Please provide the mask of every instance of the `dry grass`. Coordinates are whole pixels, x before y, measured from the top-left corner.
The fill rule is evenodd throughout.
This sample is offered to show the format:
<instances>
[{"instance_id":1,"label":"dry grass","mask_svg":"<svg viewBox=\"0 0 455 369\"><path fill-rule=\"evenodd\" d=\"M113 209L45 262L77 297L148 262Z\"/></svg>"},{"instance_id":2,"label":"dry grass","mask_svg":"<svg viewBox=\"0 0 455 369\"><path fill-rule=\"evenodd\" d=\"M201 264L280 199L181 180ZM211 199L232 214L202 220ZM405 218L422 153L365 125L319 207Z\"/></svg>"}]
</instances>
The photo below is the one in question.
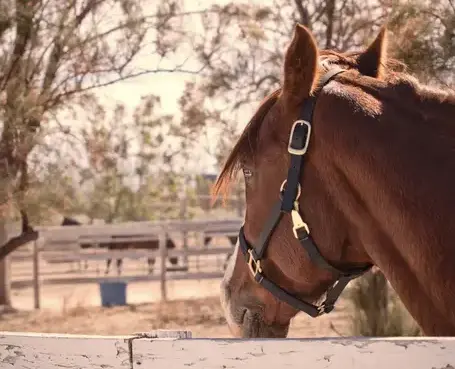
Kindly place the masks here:
<instances>
[{"instance_id":1,"label":"dry grass","mask_svg":"<svg viewBox=\"0 0 455 369\"><path fill-rule=\"evenodd\" d=\"M385 337L389 336L418 336L422 334L420 328L408 312L394 291L390 286L383 274L379 271L373 271L368 273L354 282L352 287L347 294L353 307L350 319L350 335L359 336L381 336Z\"/></svg>"},{"instance_id":2,"label":"dry grass","mask_svg":"<svg viewBox=\"0 0 455 369\"><path fill-rule=\"evenodd\" d=\"M99 285L47 286L42 289L42 311L24 311L32 302L32 289L22 289L13 291L13 304L17 310L0 312L0 331L16 331L112 335L128 334L159 329L190 329L195 337L231 337L221 308L218 294L219 280L212 281L169 281L168 289L170 301L166 303L153 302L159 300L159 283L131 283L128 287L128 296L129 306L107 308L99 307ZM351 284L338 301L335 310L328 315L313 319L302 313L292 320L289 337L299 337L344 336L351 335L376 336L387 336L416 335L419 330L392 290L388 287L382 275L371 273Z\"/></svg>"},{"instance_id":3,"label":"dry grass","mask_svg":"<svg viewBox=\"0 0 455 369\"><path fill-rule=\"evenodd\" d=\"M82 300L68 299L58 309L50 310L43 310L39 312L17 311L0 314L0 331L59 333L108 335L126 335L141 332L147 332L157 329L175 329L192 331L194 337L232 337L227 326L218 296L212 297L187 300L187 299L174 300L164 303L151 303L107 308L88 306L84 306ZM347 313L343 298L333 313L316 319L312 319L304 314L300 314L291 322L290 337L310 337L331 336L338 335L329 327L336 326L338 331L346 332Z\"/></svg>"},{"instance_id":4,"label":"dry grass","mask_svg":"<svg viewBox=\"0 0 455 369\"><path fill-rule=\"evenodd\" d=\"M186 327L211 326L226 325L218 298L207 298L198 300L181 300L162 303L135 305L107 308L97 307L87 307L78 301L74 305L64 304L60 312L51 311L31 312L13 312L0 315L0 330L9 331L28 331L52 333L99 334L130 334L136 332L144 332L156 329L189 329Z\"/></svg>"}]
</instances>

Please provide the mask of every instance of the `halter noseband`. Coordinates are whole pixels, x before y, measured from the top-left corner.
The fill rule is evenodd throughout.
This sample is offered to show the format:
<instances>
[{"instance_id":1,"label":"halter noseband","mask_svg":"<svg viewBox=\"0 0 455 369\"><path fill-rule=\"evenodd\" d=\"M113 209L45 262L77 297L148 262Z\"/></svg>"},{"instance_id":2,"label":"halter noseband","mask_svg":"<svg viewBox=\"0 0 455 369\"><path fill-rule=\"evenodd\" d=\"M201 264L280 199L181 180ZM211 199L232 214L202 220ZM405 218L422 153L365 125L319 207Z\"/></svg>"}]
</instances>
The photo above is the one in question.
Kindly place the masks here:
<instances>
[{"instance_id":1,"label":"halter noseband","mask_svg":"<svg viewBox=\"0 0 455 369\"><path fill-rule=\"evenodd\" d=\"M282 183L280 191L280 198L273 207L270 215L260 235L256 245L250 246L244 235L244 227L240 227L239 238L240 248L246 259L254 279L277 298L287 303L296 309L305 312L313 318L332 311L337 300L348 283L353 279L357 278L370 269L372 265L347 271L341 271L330 264L321 254L310 234L307 224L303 221L299 211L299 205L298 201L301 192L300 181L303 170L303 158L308 149L311 130L312 118L318 92L333 78L345 70L335 67L325 73L320 80L318 91L304 101L299 119L292 126L288 147L291 158L287 179ZM271 236L281 218L284 213L290 213L293 225L293 233L314 263L338 276L336 282L327 290L325 300L318 306L299 299L280 287L264 276L261 264Z\"/></svg>"}]
</instances>

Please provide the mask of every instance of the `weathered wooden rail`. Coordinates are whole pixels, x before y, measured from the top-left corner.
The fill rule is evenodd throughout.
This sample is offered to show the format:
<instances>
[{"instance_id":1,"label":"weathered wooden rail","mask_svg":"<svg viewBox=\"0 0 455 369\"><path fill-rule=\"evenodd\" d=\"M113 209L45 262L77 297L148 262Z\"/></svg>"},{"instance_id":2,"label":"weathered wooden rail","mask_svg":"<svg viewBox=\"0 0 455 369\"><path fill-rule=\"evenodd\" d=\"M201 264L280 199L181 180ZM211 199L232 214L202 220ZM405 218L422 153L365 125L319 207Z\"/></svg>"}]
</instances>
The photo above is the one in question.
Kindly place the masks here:
<instances>
[{"instance_id":1,"label":"weathered wooden rail","mask_svg":"<svg viewBox=\"0 0 455 369\"><path fill-rule=\"evenodd\" d=\"M211 279L222 277L223 272L187 272L187 268L166 266L166 259L176 256L183 258L187 261L189 257L227 255L232 251L232 247L206 247L203 241L204 237L230 236L237 235L241 224L241 219L237 218L219 220L194 220L186 221L174 220L151 222L136 222L116 224L86 225L67 227L59 226L45 227L39 228L40 236L34 245L31 255L33 262L33 279L20 279L12 282L12 288L34 287L34 308L40 308L40 289L42 285L51 284L93 283L122 281L123 282L160 281L161 300L166 300L167 296L166 285L167 280ZM61 277L44 279L40 277L40 270L43 261L48 264L53 264L79 262L94 260L121 259L140 259L153 258L157 260L159 274L110 277L112 276L72 276L68 278ZM96 253L86 252L81 248L81 244L117 243L132 241L150 241L158 241L159 247L155 250L143 250L139 249L117 250L95 249ZM190 248L166 249L166 238L189 233L189 231L199 235L198 247ZM172 271L177 273L166 273Z\"/></svg>"},{"instance_id":2,"label":"weathered wooden rail","mask_svg":"<svg viewBox=\"0 0 455 369\"><path fill-rule=\"evenodd\" d=\"M83 253L74 251L70 253L66 252L48 252L45 256L47 262L52 263L58 263L83 260L104 260L108 258L114 259L119 258L137 259L146 258L159 258L161 255L159 250L134 250L120 250L108 251L100 253L92 254ZM166 250L166 256L168 257L188 255L189 256L216 255L228 253L233 249L230 247L217 247L219 248L207 249L187 249L189 250L176 249Z\"/></svg>"},{"instance_id":3,"label":"weathered wooden rail","mask_svg":"<svg viewBox=\"0 0 455 369\"><path fill-rule=\"evenodd\" d=\"M419 338L331 338L309 339L259 339L255 340L192 338L191 331L158 331L147 334L136 334L125 336L92 336L32 333L0 332L0 368L29 369L59 369L63 368L86 369L130 369L153 368L179 369L190 368L218 369L223 368L252 368L257 367L263 369L289 368L332 369L399 369L407 368L418 369L450 369L455 367L455 338Z\"/></svg>"}]
</instances>

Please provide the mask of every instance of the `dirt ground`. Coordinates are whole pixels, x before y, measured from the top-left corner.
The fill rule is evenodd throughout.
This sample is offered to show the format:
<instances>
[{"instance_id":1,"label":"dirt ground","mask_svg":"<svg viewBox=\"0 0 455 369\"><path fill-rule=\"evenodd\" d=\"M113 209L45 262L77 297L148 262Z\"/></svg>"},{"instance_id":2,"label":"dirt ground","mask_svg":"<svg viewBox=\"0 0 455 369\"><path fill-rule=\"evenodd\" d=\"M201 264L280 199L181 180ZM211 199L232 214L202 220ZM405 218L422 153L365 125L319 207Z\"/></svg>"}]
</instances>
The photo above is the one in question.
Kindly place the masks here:
<instances>
[{"instance_id":1,"label":"dirt ground","mask_svg":"<svg viewBox=\"0 0 455 369\"><path fill-rule=\"evenodd\" d=\"M40 290L41 298L41 310L33 311L33 291L31 287L14 289L12 297L14 312L0 314L0 331L43 332L112 335L129 334L157 329L180 329L191 330L194 337L231 337L222 312L219 300L219 291L220 279L167 281L168 303L160 303L160 283L152 281L129 283L127 287L127 306L107 308L101 307L99 284L42 285ZM347 333L348 311L342 298L332 314L314 319L300 313L292 322L289 337L297 337L336 336ZM83 271L76 271L68 265L42 265L41 272L43 280L53 275L88 274L95 275L93 270ZM12 262L12 280L23 280L31 278L31 264L27 262ZM124 274L138 273L141 269L145 273L145 262L137 265L131 261L124 264ZM104 270L104 263L99 269Z\"/></svg>"},{"instance_id":2,"label":"dirt ground","mask_svg":"<svg viewBox=\"0 0 455 369\"><path fill-rule=\"evenodd\" d=\"M170 301L166 303L154 302L139 302L138 293L134 294L147 286L129 286L129 295L136 296L136 302L129 301L129 306L106 308L101 307L96 303L100 296L96 292L97 286L78 286L74 291L51 298L44 299L45 306L39 311L21 308L21 304L27 300L16 293L14 306L17 311L0 315L0 331L69 333L111 335L129 334L157 329L180 329L191 330L194 337L231 337L224 318L217 293L219 281L210 281L192 282L195 286L191 289L189 281L174 282L182 286L173 286L174 294L170 293ZM337 336L347 330L347 312L341 300L335 311L326 316L315 319L300 314L292 321L289 337L306 337ZM176 289L193 296L176 298ZM205 296L201 297L197 293L196 284ZM83 295L86 299L77 299ZM21 291L24 296L25 291Z\"/></svg>"}]
</instances>

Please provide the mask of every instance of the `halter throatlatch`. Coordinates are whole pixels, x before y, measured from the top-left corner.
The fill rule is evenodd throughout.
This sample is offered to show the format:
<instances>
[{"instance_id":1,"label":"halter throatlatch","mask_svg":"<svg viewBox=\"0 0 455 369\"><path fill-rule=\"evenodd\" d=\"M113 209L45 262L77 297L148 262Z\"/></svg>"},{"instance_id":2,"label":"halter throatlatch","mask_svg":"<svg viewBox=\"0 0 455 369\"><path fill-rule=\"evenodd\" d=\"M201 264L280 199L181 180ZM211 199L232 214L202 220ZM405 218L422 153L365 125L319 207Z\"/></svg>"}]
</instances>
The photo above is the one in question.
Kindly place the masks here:
<instances>
[{"instance_id":1,"label":"halter throatlatch","mask_svg":"<svg viewBox=\"0 0 455 369\"><path fill-rule=\"evenodd\" d=\"M256 244L251 246L245 238L244 230L242 225L239 234L239 242L240 248L246 259L251 273L255 280L280 300L284 301L296 309L305 312L313 318L332 311L337 300L348 283L352 280L360 276L371 268L371 265L346 271L341 271L330 264L321 254L310 234L308 226L301 217L299 207L299 198L301 194L300 180L303 173L303 158L308 149L311 132L311 123L316 100L317 92L304 101L299 120L295 121L291 130L288 146L288 151L291 157L287 178L283 182L280 189L280 198L274 205ZM312 262L338 276L337 280L326 292L326 298L320 305L314 305L298 298L286 291L264 276L261 264L272 234L284 213L290 213L292 222L294 235L308 254ZM318 92L334 77L345 70L336 67L331 69L323 75L319 84Z\"/></svg>"}]
</instances>

